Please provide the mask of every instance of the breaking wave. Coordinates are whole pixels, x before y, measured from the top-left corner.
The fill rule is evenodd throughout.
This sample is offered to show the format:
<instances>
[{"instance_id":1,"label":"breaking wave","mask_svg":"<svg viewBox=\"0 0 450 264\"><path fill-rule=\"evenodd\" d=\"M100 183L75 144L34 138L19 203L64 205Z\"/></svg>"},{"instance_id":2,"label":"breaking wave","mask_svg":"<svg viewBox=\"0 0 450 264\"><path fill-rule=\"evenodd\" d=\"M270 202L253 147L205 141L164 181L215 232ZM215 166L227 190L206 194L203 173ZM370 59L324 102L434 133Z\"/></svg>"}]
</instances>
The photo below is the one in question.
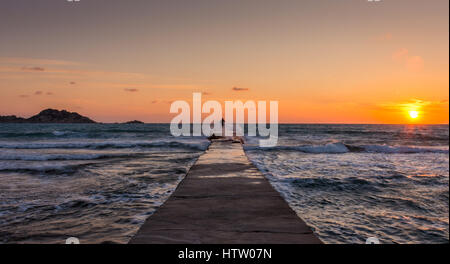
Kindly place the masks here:
<instances>
[{"instance_id":1,"label":"breaking wave","mask_svg":"<svg viewBox=\"0 0 450 264\"><path fill-rule=\"evenodd\" d=\"M449 150L440 148L432 147L422 147L400 146L376 145L350 145L339 142L337 143L332 143L321 145L312 145L290 146L261 147L257 146L245 146L245 150L257 150L278 151L282 150L291 151L297 151L306 153L319 154L323 153L336 154L354 152L379 153L387 153L391 154L398 153L449 153Z\"/></svg>"}]
</instances>

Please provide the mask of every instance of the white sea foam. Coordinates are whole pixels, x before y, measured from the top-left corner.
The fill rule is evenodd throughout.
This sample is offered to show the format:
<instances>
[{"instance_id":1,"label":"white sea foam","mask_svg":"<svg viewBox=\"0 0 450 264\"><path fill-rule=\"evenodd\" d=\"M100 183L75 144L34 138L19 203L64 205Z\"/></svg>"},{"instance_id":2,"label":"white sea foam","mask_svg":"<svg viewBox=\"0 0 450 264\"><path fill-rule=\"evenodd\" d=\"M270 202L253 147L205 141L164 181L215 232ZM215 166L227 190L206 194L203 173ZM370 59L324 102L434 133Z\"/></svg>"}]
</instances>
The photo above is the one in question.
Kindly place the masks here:
<instances>
[{"instance_id":1,"label":"white sea foam","mask_svg":"<svg viewBox=\"0 0 450 264\"><path fill-rule=\"evenodd\" d=\"M345 153L349 152L349 150L344 144L340 143L330 143L332 144L309 146L301 146L297 147L297 150L308 153Z\"/></svg>"},{"instance_id":2,"label":"white sea foam","mask_svg":"<svg viewBox=\"0 0 450 264\"><path fill-rule=\"evenodd\" d=\"M53 135L58 136L62 136L67 134L69 132L55 130L55 131L52 132Z\"/></svg>"}]
</instances>

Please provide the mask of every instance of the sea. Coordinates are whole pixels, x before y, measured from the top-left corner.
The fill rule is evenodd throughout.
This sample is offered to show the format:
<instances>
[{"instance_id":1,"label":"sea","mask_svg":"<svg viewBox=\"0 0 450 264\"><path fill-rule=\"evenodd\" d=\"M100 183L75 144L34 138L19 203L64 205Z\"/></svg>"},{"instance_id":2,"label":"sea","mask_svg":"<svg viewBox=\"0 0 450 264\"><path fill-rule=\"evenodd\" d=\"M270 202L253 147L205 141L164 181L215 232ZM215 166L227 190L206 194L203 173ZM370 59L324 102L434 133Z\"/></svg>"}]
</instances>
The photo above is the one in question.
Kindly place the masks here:
<instances>
[{"instance_id":1,"label":"sea","mask_svg":"<svg viewBox=\"0 0 450 264\"><path fill-rule=\"evenodd\" d=\"M143 223L170 195L197 159L210 145L206 137L172 137L168 124L0 124L0 243L64 243L68 237L76 237L83 243L127 243ZM258 137L245 137L244 150L249 158L300 217L309 225L324 243L364 243L370 237L376 237L382 243L449 243L449 125L378 125L280 124L278 146L261 149Z\"/></svg>"}]
</instances>

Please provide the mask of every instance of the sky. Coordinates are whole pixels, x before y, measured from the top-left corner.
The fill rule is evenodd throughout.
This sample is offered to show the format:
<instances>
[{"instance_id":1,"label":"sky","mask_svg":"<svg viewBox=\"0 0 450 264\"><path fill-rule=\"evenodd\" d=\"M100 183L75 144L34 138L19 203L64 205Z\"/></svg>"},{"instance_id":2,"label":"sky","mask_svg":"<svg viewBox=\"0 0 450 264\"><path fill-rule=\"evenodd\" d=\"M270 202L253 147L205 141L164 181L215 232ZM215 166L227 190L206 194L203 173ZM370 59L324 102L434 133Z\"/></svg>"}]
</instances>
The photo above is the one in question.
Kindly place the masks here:
<instances>
[{"instance_id":1,"label":"sky","mask_svg":"<svg viewBox=\"0 0 450 264\"><path fill-rule=\"evenodd\" d=\"M154 0L81 0L75 3L64 0L1 0L0 5L0 115L31 116L46 108L64 109L77 112L100 122L119 122L137 119L147 122L169 122L175 116L169 112L171 102L178 100L192 101L192 92L202 92L202 99L222 102L230 100L278 100L279 123L449 123L449 0L383 0L376 2L364 0L298 0L294 1L238 0L217 1L213 0Z\"/></svg>"}]
</instances>

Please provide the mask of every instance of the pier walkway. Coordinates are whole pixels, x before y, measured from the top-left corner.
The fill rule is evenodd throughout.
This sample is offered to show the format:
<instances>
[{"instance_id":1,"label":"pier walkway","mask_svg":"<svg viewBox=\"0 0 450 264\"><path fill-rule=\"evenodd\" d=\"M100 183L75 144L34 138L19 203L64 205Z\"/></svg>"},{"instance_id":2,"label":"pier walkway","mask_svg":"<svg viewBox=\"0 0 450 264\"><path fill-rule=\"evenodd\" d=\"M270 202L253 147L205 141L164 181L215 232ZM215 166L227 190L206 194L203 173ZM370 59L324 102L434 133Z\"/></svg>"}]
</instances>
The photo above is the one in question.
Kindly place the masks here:
<instances>
[{"instance_id":1,"label":"pier walkway","mask_svg":"<svg viewBox=\"0 0 450 264\"><path fill-rule=\"evenodd\" d=\"M313 233L303 220L299 218L267 180L246 157L240 142L234 142L230 139L213 139L209 148L196 162L171 196L154 214L149 217L129 243L135 244L162 243L190 243L194 244L207 243L215 244L230 243L254 244L271 243L292 243L296 244L311 243L322 243Z\"/></svg>"}]
</instances>

